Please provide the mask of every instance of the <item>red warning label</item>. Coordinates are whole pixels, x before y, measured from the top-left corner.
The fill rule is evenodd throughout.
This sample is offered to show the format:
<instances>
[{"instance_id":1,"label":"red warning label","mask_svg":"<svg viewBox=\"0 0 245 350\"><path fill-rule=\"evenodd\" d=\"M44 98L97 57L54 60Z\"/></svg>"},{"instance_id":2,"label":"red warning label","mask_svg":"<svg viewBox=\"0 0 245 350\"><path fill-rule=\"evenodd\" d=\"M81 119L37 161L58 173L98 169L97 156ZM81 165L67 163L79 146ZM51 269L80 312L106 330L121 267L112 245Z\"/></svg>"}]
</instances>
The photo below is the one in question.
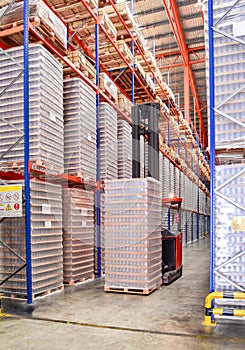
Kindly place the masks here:
<instances>
[{"instance_id":1,"label":"red warning label","mask_svg":"<svg viewBox=\"0 0 245 350\"><path fill-rule=\"evenodd\" d=\"M20 204L19 203L15 203L14 205L14 209L17 210L21 209L20 208Z\"/></svg>"}]
</instances>

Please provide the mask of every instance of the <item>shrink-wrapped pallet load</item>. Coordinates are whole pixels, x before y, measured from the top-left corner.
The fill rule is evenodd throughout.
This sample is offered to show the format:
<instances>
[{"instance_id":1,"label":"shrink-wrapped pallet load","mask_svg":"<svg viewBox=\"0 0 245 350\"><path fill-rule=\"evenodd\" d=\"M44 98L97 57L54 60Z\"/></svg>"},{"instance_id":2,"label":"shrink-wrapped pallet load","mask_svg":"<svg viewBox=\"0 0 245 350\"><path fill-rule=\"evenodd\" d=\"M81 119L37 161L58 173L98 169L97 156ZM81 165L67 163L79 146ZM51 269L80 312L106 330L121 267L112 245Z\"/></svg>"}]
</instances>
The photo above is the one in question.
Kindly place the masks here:
<instances>
[{"instance_id":1,"label":"shrink-wrapped pallet load","mask_svg":"<svg viewBox=\"0 0 245 350\"><path fill-rule=\"evenodd\" d=\"M48 173L64 173L64 163L63 106L63 78L62 67L55 57L41 45L37 44L29 44L29 108L30 140L29 144L30 152L30 161L44 165ZM12 169L13 164L19 164L23 169L24 151L24 142L23 138L24 130L24 95L23 72L23 47L16 47L0 52L0 91L6 90L0 97L0 168Z\"/></svg>"},{"instance_id":2,"label":"shrink-wrapped pallet load","mask_svg":"<svg viewBox=\"0 0 245 350\"><path fill-rule=\"evenodd\" d=\"M64 148L65 170L68 174L79 176L87 180L96 180L96 93L84 82L78 78L64 80Z\"/></svg>"},{"instance_id":3,"label":"shrink-wrapped pallet load","mask_svg":"<svg viewBox=\"0 0 245 350\"><path fill-rule=\"evenodd\" d=\"M63 257L62 234L62 203L61 186L55 184L32 179L30 184L31 188L30 193L30 212L31 226L30 230L31 240L32 290L33 297L42 296L53 291L63 290ZM0 280L3 280L22 266L26 259L25 252L26 252L25 245L26 236L25 227L25 217L20 218L6 218L1 222L0 227L1 240L13 250L7 249L6 245L1 245L0 250ZM26 285L26 272L25 267L17 273L1 286L1 291L6 295L26 298L27 294Z\"/></svg>"},{"instance_id":4,"label":"shrink-wrapped pallet load","mask_svg":"<svg viewBox=\"0 0 245 350\"><path fill-rule=\"evenodd\" d=\"M94 277L94 252L95 236L94 213L94 192L76 188L67 188L63 190L63 243L64 265L64 282L71 285Z\"/></svg>"},{"instance_id":5,"label":"shrink-wrapped pallet load","mask_svg":"<svg viewBox=\"0 0 245 350\"><path fill-rule=\"evenodd\" d=\"M147 294L159 287L161 283L161 273L162 250L161 241L161 199L160 182L152 178L147 178L143 179L133 179L105 181L105 205L104 224L105 246L105 291L127 292Z\"/></svg>"}]
</instances>

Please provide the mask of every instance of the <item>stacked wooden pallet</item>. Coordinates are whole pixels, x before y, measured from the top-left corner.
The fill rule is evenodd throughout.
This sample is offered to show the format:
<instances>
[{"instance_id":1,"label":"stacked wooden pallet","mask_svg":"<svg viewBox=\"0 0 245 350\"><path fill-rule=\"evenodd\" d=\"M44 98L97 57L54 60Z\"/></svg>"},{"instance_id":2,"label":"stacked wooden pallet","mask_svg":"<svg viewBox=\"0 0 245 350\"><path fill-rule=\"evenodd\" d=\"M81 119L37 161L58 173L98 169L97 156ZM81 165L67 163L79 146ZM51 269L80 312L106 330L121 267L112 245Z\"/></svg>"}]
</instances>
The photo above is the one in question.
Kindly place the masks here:
<instances>
[{"instance_id":1,"label":"stacked wooden pallet","mask_svg":"<svg viewBox=\"0 0 245 350\"><path fill-rule=\"evenodd\" d=\"M94 247L95 243L94 214L94 194L93 192L75 188L63 189L63 228L64 232L63 237L64 272L64 283L71 285L89 279L94 278Z\"/></svg>"},{"instance_id":2,"label":"stacked wooden pallet","mask_svg":"<svg viewBox=\"0 0 245 350\"><path fill-rule=\"evenodd\" d=\"M49 0L49 3L51 6L59 15L62 18L68 23L75 21L80 21L81 24L83 20L84 20L88 18L88 11L84 3L80 1L74 0L75 1L63 0ZM92 11L96 14L96 12L98 4L98 0L86 0L87 5L89 6Z\"/></svg>"},{"instance_id":3,"label":"stacked wooden pallet","mask_svg":"<svg viewBox=\"0 0 245 350\"><path fill-rule=\"evenodd\" d=\"M137 61L137 66L141 67L141 69L145 71L146 76L146 78L149 88L157 95L155 96L164 97L164 100L166 100L166 96L173 98L173 95L172 91L163 80L162 75L157 65L157 63L153 55L150 51L146 51L144 55L144 59L141 55L137 55L135 58L136 63ZM158 83L154 83L152 79L153 79L153 72L154 74L161 86L161 88ZM162 90L162 88L164 90L164 94Z\"/></svg>"},{"instance_id":4,"label":"stacked wooden pallet","mask_svg":"<svg viewBox=\"0 0 245 350\"><path fill-rule=\"evenodd\" d=\"M31 202L31 254L32 272L32 289L33 297L41 296L51 292L63 289L63 260L62 237L62 205L61 186L46 182L35 180L31 180L30 202ZM6 218L0 225L1 238L8 246L25 260L25 222L24 217L20 218ZM0 246L0 279L2 280L7 277L23 265L23 261L15 254L3 245ZM16 274L1 286L1 291L8 295L12 295L25 298L27 294L26 287L26 276L25 267L21 271Z\"/></svg>"},{"instance_id":5,"label":"stacked wooden pallet","mask_svg":"<svg viewBox=\"0 0 245 350\"><path fill-rule=\"evenodd\" d=\"M96 96L95 92L84 82L78 78L72 78L64 81L64 143L65 170L67 173L81 177L86 180L96 180Z\"/></svg>"},{"instance_id":6,"label":"stacked wooden pallet","mask_svg":"<svg viewBox=\"0 0 245 350\"><path fill-rule=\"evenodd\" d=\"M117 37L119 40L129 38L129 35L127 31L121 22L121 21L118 20L118 16L114 9L111 5L104 7L101 9L99 9L99 13L100 15L105 14L107 14L109 18L115 27L117 31ZM116 4L117 9L119 12L122 18L126 24L130 32L135 32L136 26L136 24L128 6L126 3L118 3L120 4Z\"/></svg>"},{"instance_id":7,"label":"stacked wooden pallet","mask_svg":"<svg viewBox=\"0 0 245 350\"><path fill-rule=\"evenodd\" d=\"M0 0L0 9L5 7L11 3L11 0Z\"/></svg>"},{"instance_id":8,"label":"stacked wooden pallet","mask_svg":"<svg viewBox=\"0 0 245 350\"><path fill-rule=\"evenodd\" d=\"M104 290L109 291L148 294L157 288L161 285L161 202L160 183L152 178L147 178L143 179L134 179L105 181L105 283Z\"/></svg>"},{"instance_id":9,"label":"stacked wooden pallet","mask_svg":"<svg viewBox=\"0 0 245 350\"><path fill-rule=\"evenodd\" d=\"M140 48L144 55L147 51L147 43L144 37L141 32L140 33L139 27L140 26L136 25L135 34L134 40Z\"/></svg>"},{"instance_id":10,"label":"stacked wooden pallet","mask_svg":"<svg viewBox=\"0 0 245 350\"><path fill-rule=\"evenodd\" d=\"M79 37L88 48L93 52L95 51L95 21L93 17L88 17L82 22L80 18L74 19L69 23L72 29L76 32ZM106 13L99 13L99 21L100 25L99 36L99 40L100 44L106 44L108 41L107 35L109 34L112 40L116 42L117 36L117 31L109 17Z\"/></svg>"},{"instance_id":11,"label":"stacked wooden pallet","mask_svg":"<svg viewBox=\"0 0 245 350\"><path fill-rule=\"evenodd\" d=\"M100 73L100 89L109 97L115 102L117 102L118 92L116 85L114 83L106 73Z\"/></svg>"},{"instance_id":12,"label":"stacked wooden pallet","mask_svg":"<svg viewBox=\"0 0 245 350\"><path fill-rule=\"evenodd\" d=\"M142 66L147 73L150 73L152 69L153 73L154 71L154 74L157 69L157 63L153 55L150 51L146 51L144 55L144 59L141 55L138 55L135 57L137 60ZM150 71L150 67L151 69Z\"/></svg>"},{"instance_id":13,"label":"stacked wooden pallet","mask_svg":"<svg viewBox=\"0 0 245 350\"><path fill-rule=\"evenodd\" d=\"M154 94L155 94L155 84L152 79L150 74L146 73L146 79L145 77L147 85L149 90Z\"/></svg>"},{"instance_id":14,"label":"stacked wooden pallet","mask_svg":"<svg viewBox=\"0 0 245 350\"><path fill-rule=\"evenodd\" d=\"M143 87L147 87L147 83L145 77L144 79L136 64L136 66L134 70L139 78L140 82L136 78L135 81L135 90L134 88L135 93L134 98L135 96L135 103L144 103L145 101L149 101L149 96L146 88ZM113 70L110 72L112 77L120 84L124 86L124 90L131 98L132 92L132 73L129 67L127 69L126 67L124 71L117 70ZM153 99L154 98L153 93L151 93L148 89L150 96L151 94Z\"/></svg>"},{"instance_id":15,"label":"stacked wooden pallet","mask_svg":"<svg viewBox=\"0 0 245 350\"><path fill-rule=\"evenodd\" d=\"M64 173L64 158L63 149L64 145L63 132L63 80L62 67L56 59L41 45L34 44L29 46L29 90L30 112L29 116L30 124L30 160L34 162L39 159L46 167L48 172L57 173ZM3 156L0 161L1 165L19 162L23 162L24 147L23 136L24 127L23 116L24 112L23 103L24 102L23 95L23 47L15 47L0 53L0 89L2 90L9 85L9 88L0 97L0 118L0 137L1 139L0 152ZM19 74L19 79L13 81Z\"/></svg>"},{"instance_id":16,"label":"stacked wooden pallet","mask_svg":"<svg viewBox=\"0 0 245 350\"><path fill-rule=\"evenodd\" d=\"M30 24L36 31L47 39L52 41L54 45L58 46L62 50L66 49L67 45L67 32L65 24L59 19L45 3L41 0L29 0L29 8L30 14L29 18ZM15 43L15 45L21 45L23 41L23 13L24 3L23 1L15 3L11 6L1 20L0 29L0 37L3 42L7 44Z\"/></svg>"},{"instance_id":17,"label":"stacked wooden pallet","mask_svg":"<svg viewBox=\"0 0 245 350\"><path fill-rule=\"evenodd\" d=\"M141 76L145 81L146 77L146 73L144 69L140 63L137 59L136 57L134 60L135 67L137 68L137 72L139 76Z\"/></svg>"},{"instance_id":18,"label":"stacked wooden pallet","mask_svg":"<svg viewBox=\"0 0 245 350\"><path fill-rule=\"evenodd\" d=\"M126 29L122 23L122 22L118 20L118 16L116 12L112 6L111 5L104 7L99 10L99 13L105 13L107 14L114 25L117 31L117 38L119 39L123 39L128 42L130 43L131 39L129 32L134 36L134 40L138 45L143 53L146 51L146 42L142 36L135 21L133 16L127 3L123 2L122 3L118 3L117 2L116 7L125 24L127 25L128 31Z\"/></svg>"},{"instance_id":19,"label":"stacked wooden pallet","mask_svg":"<svg viewBox=\"0 0 245 350\"><path fill-rule=\"evenodd\" d=\"M99 48L100 60L101 63L109 70L121 69L127 67L127 63L132 66L133 62L133 56L127 44L122 40L115 41L115 45L115 46L110 43L105 44ZM115 47L116 45L118 49L124 58L124 59L121 57ZM127 62L126 64L125 61Z\"/></svg>"},{"instance_id":20,"label":"stacked wooden pallet","mask_svg":"<svg viewBox=\"0 0 245 350\"><path fill-rule=\"evenodd\" d=\"M73 50L75 51L69 51L67 55L67 57L75 66L77 68L87 77L95 83L96 79L96 70L94 64L90 62L86 56L81 52L77 50ZM78 75L70 68L71 67L65 65L64 61L62 61L64 67L63 71L64 73L64 77L67 78L73 77Z\"/></svg>"},{"instance_id":21,"label":"stacked wooden pallet","mask_svg":"<svg viewBox=\"0 0 245 350\"><path fill-rule=\"evenodd\" d=\"M121 110L129 116L131 117L132 102L121 92L118 89L118 105Z\"/></svg>"}]
</instances>

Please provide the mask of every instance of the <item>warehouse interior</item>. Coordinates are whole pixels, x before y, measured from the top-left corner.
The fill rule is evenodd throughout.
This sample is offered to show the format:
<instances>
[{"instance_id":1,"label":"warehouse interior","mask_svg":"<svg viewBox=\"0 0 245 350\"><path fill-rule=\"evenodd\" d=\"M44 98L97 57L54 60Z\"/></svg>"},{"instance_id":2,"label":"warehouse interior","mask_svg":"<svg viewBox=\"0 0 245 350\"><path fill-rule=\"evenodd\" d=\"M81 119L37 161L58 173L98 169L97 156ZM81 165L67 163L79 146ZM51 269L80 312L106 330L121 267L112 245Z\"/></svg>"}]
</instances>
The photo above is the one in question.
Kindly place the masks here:
<instances>
[{"instance_id":1,"label":"warehouse interior","mask_svg":"<svg viewBox=\"0 0 245 350\"><path fill-rule=\"evenodd\" d=\"M1 349L95 349L99 346L103 349L175 348L180 349L243 349L245 342L244 331L245 301L245 222L244 218L245 164L244 76L245 70L245 0L239 0L152 0L28 0L0 0L0 294Z\"/></svg>"}]
</instances>

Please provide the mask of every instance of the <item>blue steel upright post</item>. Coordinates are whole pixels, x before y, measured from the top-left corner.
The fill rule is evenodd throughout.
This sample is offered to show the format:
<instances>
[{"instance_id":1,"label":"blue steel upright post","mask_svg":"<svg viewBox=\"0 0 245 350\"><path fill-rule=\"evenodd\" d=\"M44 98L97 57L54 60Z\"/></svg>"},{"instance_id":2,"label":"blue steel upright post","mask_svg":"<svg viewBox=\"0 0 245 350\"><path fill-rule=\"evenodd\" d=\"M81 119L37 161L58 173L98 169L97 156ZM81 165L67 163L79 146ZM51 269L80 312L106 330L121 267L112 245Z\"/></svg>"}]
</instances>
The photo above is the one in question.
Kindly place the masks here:
<instances>
[{"instance_id":1,"label":"blue steel upright post","mask_svg":"<svg viewBox=\"0 0 245 350\"><path fill-rule=\"evenodd\" d=\"M209 62L209 94L210 132L210 292L214 291L214 249L215 221L215 119L214 106L215 108L214 99L214 90L215 86L214 75L214 44L213 21L213 0L208 0L208 32L209 54L208 58Z\"/></svg>"},{"instance_id":2,"label":"blue steel upright post","mask_svg":"<svg viewBox=\"0 0 245 350\"><path fill-rule=\"evenodd\" d=\"M101 209L101 205L100 172L100 138L99 103L99 90L98 92L99 86L99 31L98 16L97 12L97 19L95 25L95 54L96 82L97 87L96 96L96 180L97 184L96 193L96 206L97 240L97 277L100 278L101 276Z\"/></svg>"},{"instance_id":3,"label":"blue steel upright post","mask_svg":"<svg viewBox=\"0 0 245 350\"><path fill-rule=\"evenodd\" d=\"M28 26L29 18L29 4L28 0L24 0L24 10L23 14L24 20L24 42L23 48L24 70L24 167L25 199L25 219L26 251L26 274L27 296L27 304L32 304L32 270L31 247L31 236L30 213L30 185L29 162L29 30Z\"/></svg>"}]
</instances>

